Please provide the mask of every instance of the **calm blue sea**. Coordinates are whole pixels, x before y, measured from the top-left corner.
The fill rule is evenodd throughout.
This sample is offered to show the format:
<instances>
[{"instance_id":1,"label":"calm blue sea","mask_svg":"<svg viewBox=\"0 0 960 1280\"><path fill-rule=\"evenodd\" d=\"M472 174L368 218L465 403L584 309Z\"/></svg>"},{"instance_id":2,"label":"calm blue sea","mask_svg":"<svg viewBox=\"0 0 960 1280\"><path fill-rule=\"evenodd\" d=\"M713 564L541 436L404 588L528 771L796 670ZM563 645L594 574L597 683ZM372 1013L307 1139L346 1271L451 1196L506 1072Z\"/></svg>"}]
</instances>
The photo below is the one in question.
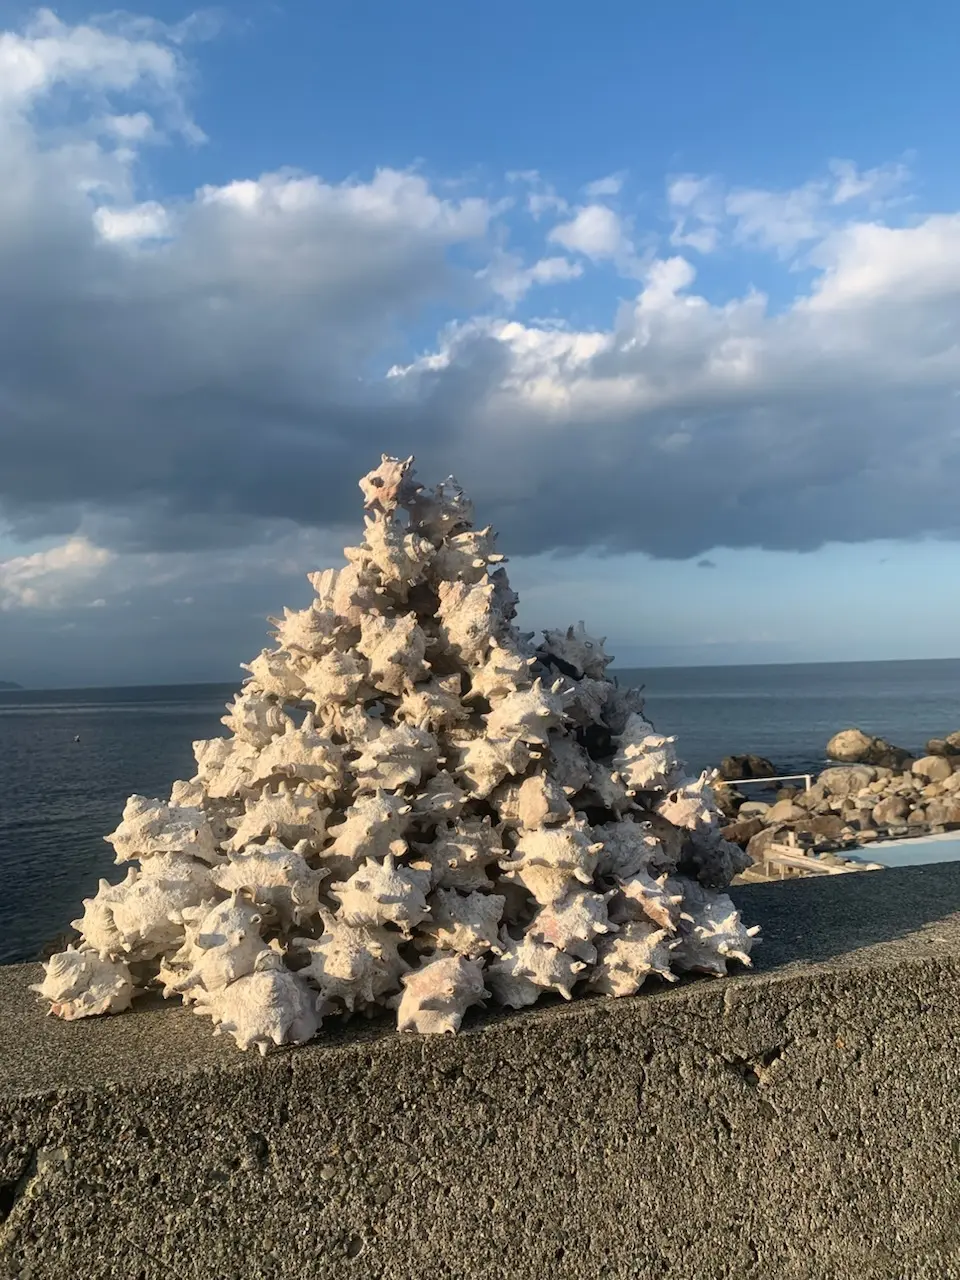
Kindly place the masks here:
<instances>
[{"instance_id":1,"label":"calm blue sea","mask_svg":"<svg viewBox=\"0 0 960 1280\"><path fill-rule=\"evenodd\" d=\"M219 719L236 686L229 684L0 693L0 964L31 958L78 914L82 898L95 892L99 877L124 878L102 836L116 828L125 799L133 792L165 798L173 780L193 775L192 740L223 734ZM724 754L752 751L769 757L781 772L792 773L821 767L826 740L838 729L855 725L917 751L927 739L960 729L960 660L888 663L658 669L617 672L621 683L646 685L647 711L660 731L678 735L681 755L695 771L718 762Z\"/></svg>"}]
</instances>

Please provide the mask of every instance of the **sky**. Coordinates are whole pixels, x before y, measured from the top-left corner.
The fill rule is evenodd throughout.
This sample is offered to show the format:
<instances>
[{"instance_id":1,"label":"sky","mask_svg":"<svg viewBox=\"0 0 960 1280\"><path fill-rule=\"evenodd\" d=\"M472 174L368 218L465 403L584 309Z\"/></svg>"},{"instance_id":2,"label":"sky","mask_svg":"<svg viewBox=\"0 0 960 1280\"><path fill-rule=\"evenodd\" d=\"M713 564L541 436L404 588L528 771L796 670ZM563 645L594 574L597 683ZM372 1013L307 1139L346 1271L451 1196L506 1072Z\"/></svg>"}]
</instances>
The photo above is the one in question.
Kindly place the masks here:
<instances>
[{"instance_id":1,"label":"sky","mask_svg":"<svg viewBox=\"0 0 960 1280\"><path fill-rule=\"evenodd\" d=\"M0 0L0 678L36 687L240 679L240 666L271 640L266 616L309 602L308 570L343 563L341 548L362 536L361 476L387 454L412 455L424 484L455 474L499 537L529 630L586 620L623 667L960 656L960 175L958 152L960 7L945 3L668 0L454 4L430 0L317 0L310 4L234 0L222 11L160 1L102 15L74 2L37 10Z\"/></svg>"}]
</instances>

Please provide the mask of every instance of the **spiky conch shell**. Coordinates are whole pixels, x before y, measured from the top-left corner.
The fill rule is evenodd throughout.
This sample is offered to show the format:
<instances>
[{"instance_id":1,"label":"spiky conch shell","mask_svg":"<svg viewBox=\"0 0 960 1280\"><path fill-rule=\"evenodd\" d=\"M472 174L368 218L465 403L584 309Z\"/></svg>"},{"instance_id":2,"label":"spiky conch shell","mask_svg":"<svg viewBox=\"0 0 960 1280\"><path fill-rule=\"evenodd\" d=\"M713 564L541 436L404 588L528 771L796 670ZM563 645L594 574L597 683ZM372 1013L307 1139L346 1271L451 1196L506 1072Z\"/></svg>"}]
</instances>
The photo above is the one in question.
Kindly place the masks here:
<instances>
[{"instance_id":1,"label":"spiky conch shell","mask_svg":"<svg viewBox=\"0 0 960 1280\"><path fill-rule=\"evenodd\" d=\"M110 841L120 862L133 863L120 885L103 881L77 921L81 945L51 958L36 989L57 1015L69 1019L122 1011L144 983L180 999L246 1049L309 1040L329 1013L345 1018L394 1008L401 1031L451 1034L469 1009L491 1000L514 1009L583 991L622 997L686 971L721 976L731 963L748 964L755 939L723 892L744 856L724 840L709 777L685 778L672 740L648 722L639 690L622 690L604 674L612 659L582 625L545 633L539 647L514 625L517 603L490 528L472 528L472 506L453 477L428 492L413 479L412 460L387 457L360 483L366 511L362 543L345 549L346 568L312 573L313 603L273 619L275 637L246 667L248 677L222 718L227 737L195 742L196 776L173 784L169 801L132 796Z\"/></svg>"}]
</instances>

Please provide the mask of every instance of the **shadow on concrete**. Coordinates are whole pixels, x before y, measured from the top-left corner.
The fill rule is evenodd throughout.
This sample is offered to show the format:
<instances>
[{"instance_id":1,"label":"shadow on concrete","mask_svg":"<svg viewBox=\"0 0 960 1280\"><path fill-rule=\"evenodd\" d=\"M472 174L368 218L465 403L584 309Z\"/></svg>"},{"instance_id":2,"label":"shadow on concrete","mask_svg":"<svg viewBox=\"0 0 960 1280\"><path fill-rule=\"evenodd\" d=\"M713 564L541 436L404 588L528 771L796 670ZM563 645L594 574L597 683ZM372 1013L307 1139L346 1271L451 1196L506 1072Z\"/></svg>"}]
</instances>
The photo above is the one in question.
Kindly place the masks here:
<instances>
[{"instance_id":1,"label":"shadow on concrete","mask_svg":"<svg viewBox=\"0 0 960 1280\"><path fill-rule=\"evenodd\" d=\"M815 963L836 959L862 949L906 939L918 933L926 933L932 942L960 943L960 863L954 862L800 879L734 887L729 891L747 924L761 924L763 943L753 952L755 972L765 972L794 963Z\"/></svg>"}]
</instances>

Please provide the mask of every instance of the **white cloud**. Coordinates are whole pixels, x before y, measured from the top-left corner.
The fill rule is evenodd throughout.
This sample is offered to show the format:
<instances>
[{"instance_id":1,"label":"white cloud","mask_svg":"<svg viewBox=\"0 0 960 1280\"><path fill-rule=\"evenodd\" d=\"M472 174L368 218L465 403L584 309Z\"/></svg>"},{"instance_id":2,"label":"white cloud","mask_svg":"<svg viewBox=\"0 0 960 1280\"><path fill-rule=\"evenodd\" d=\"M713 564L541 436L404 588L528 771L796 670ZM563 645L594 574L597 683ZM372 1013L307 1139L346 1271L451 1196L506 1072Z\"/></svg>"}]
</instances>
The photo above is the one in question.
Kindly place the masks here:
<instances>
[{"instance_id":1,"label":"white cloud","mask_svg":"<svg viewBox=\"0 0 960 1280\"><path fill-rule=\"evenodd\" d=\"M829 235L847 205L858 202L873 214L895 202L910 173L903 164L893 164L862 171L850 160L831 160L827 166L830 176L809 181L794 188L781 191L758 187L726 187L715 177L704 177L693 174L676 175L667 182L667 205L673 221L671 243L679 247L690 247L703 254L715 252L725 237L734 244L771 252L786 260L804 246L811 245Z\"/></svg>"},{"instance_id":2,"label":"white cloud","mask_svg":"<svg viewBox=\"0 0 960 1280\"><path fill-rule=\"evenodd\" d=\"M587 198L591 200L618 195L622 190L626 175L625 171L620 171L586 184L583 190Z\"/></svg>"},{"instance_id":3,"label":"white cloud","mask_svg":"<svg viewBox=\"0 0 960 1280\"><path fill-rule=\"evenodd\" d=\"M122 209L103 206L95 210L93 217L96 229L105 240L135 242L147 239L163 238L170 234L170 220L166 209L158 202L148 201L130 208Z\"/></svg>"},{"instance_id":4,"label":"white cloud","mask_svg":"<svg viewBox=\"0 0 960 1280\"><path fill-rule=\"evenodd\" d=\"M357 477L382 451L416 453L425 480L456 471L518 554L559 546L638 547L657 555L695 555L718 546L808 547L820 541L958 533L960 342L960 213L915 218L898 228L875 202L894 189L893 176L842 166L785 192L727 187L719 178L674 175L655 252L643 232L599 200L573 208L539 174L517 176L515 206L413 173L387 169L342 181L286 170L210 183L174 202L140 181L148 145L184 111L181 48L151 26L125 36L46 20L47 28L0 46L15 73L17 109L0 110L0 494L5 521L22 539L75 540L114 559L57 568L38 551L4 561L3 597L10 616L43 601L107 601L84 611L82 625L103 622L148 582L161 604L193 597L198 618L221 582L265 583L306 567L329 528L357 518ZM813 274L773 311L753 289L719 304L697 278L688 251L741 246L789 260L801 248ZM82 84L90 116L51 136L32 109L49 89ZM576 313L558 289L548 297L565 319L537 322L519 307L533 288L582 276L594 287L575 290ZM548 208L569 213L552 229L535 221ZM629 285L591 271L612 262Z\"/></svg>"},{"instance_id":5,"label":"white cloud","mask_svg":"<svg viewBox=\"0 0 960 1280\"><path fill-rule=\"evenodd\" d=\"M553 256L540 259L526 268L518 254L497 254L491 264L479 273L480 277L488 279L495 293L512 305L520 301L534 286L566 283L583 275L583 268L581 264L561 256Z\"/></svg>"},{"instance_id":6,"label":"white cloud","mask_svg":"<svg viewBox=\"0 0 960 1280\"><path fill-rule=\"evenodd\" d=\"M592 204L580 208L570 221L553 226L548 235L548 240L561 245L570 251L580 253L595 261L625 259L633 255L633 246L625 231L622 219L616 212L604 205Z\"/></svg>"},{"instance_id":7,"label":"white cloud","mask_svg":"<svg viewBox=\"0 0 960 1280\"><path fill-rule=\"evenodd\" d=\"M114 557L110 551L93 545L84 537L74 537L61 544L45 550L0 561L0 610L6 611L19 608L46 609L58 607L87 588L89 584Z\"/></svg>"}]
</instances>

